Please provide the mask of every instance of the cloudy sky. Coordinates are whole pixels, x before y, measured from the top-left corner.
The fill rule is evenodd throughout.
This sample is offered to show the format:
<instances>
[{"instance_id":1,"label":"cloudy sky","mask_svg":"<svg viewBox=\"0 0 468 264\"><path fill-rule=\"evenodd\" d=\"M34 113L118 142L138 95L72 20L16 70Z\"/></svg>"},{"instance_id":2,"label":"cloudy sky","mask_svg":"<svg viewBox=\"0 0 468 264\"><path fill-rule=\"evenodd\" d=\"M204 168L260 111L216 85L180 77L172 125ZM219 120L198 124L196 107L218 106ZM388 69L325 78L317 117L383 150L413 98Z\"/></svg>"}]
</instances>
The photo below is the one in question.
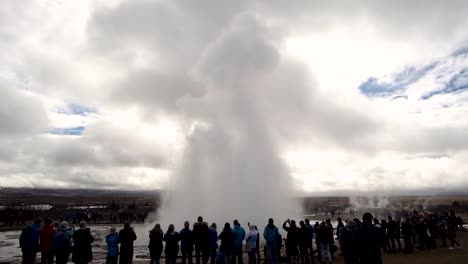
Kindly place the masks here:
<instances>
[{"instance_id":1,"label":"cloudy sky","mask_svg":"<svg viewBox=\"0 0 468 264\"><path fill-rule=\"evenodd\" d=\"M222 140L207 139L211 158L217 150L266 138L259 146L272 157L269 162L281 162L286 169L284 173L299 190L309 192L395 191L416 190L427 192L468 188L468 25L468 4L464 1L310 1L154 0L25 1L5 0L0 7L0 185L12 187L105 188L122 189L165 189L180 166L195 156L206 156L202 148L194 153L190 145L202 137L197 131L222 131ZM239 146L237 155L252 149Z\"/></svg>"}]
</instances>

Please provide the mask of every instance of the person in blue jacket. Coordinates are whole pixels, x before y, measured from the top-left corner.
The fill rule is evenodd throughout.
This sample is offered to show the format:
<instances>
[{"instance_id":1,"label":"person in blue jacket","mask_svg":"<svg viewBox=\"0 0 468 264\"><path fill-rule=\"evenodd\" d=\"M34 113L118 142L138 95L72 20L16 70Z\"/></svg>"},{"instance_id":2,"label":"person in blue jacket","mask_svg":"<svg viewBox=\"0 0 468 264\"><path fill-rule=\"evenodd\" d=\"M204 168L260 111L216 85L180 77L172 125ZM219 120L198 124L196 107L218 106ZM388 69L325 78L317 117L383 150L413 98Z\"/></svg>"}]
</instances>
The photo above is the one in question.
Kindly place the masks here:
<instances>
[{"instance_id":1,"label":"person in blue jacket","mask_svg":"<svg viewBox=\"0 0 468 264\"><path fill-rule=\"evenodd\" d=\"M19 243L21 248L22 254L22 264L31 264L35 263L36 258L36 254L39 249L39 245L40 231L41 227L40 225L41 221L38 217L32 225L28 225L23 228L19 239Z\"/></svg>"},{"instance_id":2,"label":"person in blue jacket","mask_svg":"<svg viewBox=\"0 0 468 264\"><path fill-rule=\"evenodd\" d=\"M56 231L53 239L52 246L52 251L55 256L56 260L56 264L65 264L68 262L69 258L72 248L72 239L74 232L69 226L68 222L62 221Z\"/></svg>"},{"instance_id":3,"label":"person in blue jacket","mask_svg":"<svg viewBox=\"0 0 468 264\"><path fill-rule=\"evenodd\" d=\"M233 236L233 247L232 264L236 264L236 257L238 261L238 264L243 264L243 240L245 239L246 233L244 229L242 228L237 220L233 221L234 226L232 230Z\"/></svg>"},{"instance_id":4,"label":"person in blue jacket","mask_svg":"<svg viewBox=\"0 0 468 264\"><path fill-rule=\"evenodd\" d=\"M279 251L279 247L277 245L277 241L280 236L278 229L274 224L274 221L271 217L268 221L268 225L264 228L263 236L266 241L267 255L268 263L271 264L276 264L277 258L277 251Z\"/></svg>"},{"instance_id":5,"label":"person in blue jacket","mask_svg":"<svg viewBox=\"0 0 468 264\"><path fill-rule=\"evenodd\" d=\"M118 234L115 227L111 227L110 232L111 233L106 236L107 250L107 257L106 264L117 264L118 260L119 251L118 238Z\"/></svg>"},{"instance_id":6,"label":"person in blue jacket","mask_svg":"<svg viewBox=\"0 0 468 264\"><path fill-rule=\"evenodd\" d=\"M215 264L216 260L217 251L218 247L218 242L217 244L218 239L217 228L216 223L212 223L209 229L210 235L210 241L209 245L210 253L210 264Z\"/></svg>"}]
</instances>

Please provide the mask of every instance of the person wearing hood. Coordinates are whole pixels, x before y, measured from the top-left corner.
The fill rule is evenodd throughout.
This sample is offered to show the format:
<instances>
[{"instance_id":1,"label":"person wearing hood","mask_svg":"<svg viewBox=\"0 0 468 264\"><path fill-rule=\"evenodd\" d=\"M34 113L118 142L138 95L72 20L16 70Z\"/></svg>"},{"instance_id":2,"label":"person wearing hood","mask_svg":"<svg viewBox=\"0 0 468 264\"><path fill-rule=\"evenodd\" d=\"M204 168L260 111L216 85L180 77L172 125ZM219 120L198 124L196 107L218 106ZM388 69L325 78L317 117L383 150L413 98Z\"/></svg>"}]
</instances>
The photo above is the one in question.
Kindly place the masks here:
<instances>
[{"instance_id":1,"label":"person wearing hood","mask_svg":"<svg viewBox=\"0 0 468 264\"><path fill-rule=\"evenodd\" d=\"M276 264L277 260L277 251L279 251L279 248L277 248L277 240L280 235L278 229L274 224L274 220L271 218L269 218L268 223L269 224L265 227L263 232L263 236L266 241L267 254L268 264Z\"/></svg>"},{"instance_id":2,"label":"person wearing hood","mask_svg":"<svg viewBox=\"0 0 468 264\"><path fill-rule=\"evenodd\" d=\"M55 230L52 219L51 218L47 218L44 225L40 231L40 242L41 260L41 264L52 264L54 260L54 255L52 251L52 242L55 234Z\"/></svg>"},{"instance_id":3,"label":"person wearing hood","mask_svg":"<svg viewBox=\"0 0 468 264\"><path fill-rule=\"evenodd\" d=\"M59 225L55 233L52 244L52 250L56 258L56 264L65 264L68 262L70 254L71 254L71 250L73 231L70 230L68 222L62 221Z\"/></svg>"},{"instance_id":4,"label":"person wearing hood","mask_svg":"<svg viewBox=\"0 0 468 264\"><path fill-rule=\"evenodd\" d=\"M134 248L133 243L137 238L136 234L133 229L128 222L124 224L124 228L123 229L119 231L118 237L118 241L120 244L120 264L131 264L133 260L133 254Z\"/></svg>"},{"instance_id":5,"label":"person wearing hood","mask_svg":"<svg viewBox=\"0 0 468 264\"><path fill-rule=\"evenodd\" d=\"M89 228L87 228L85 220L79 223L79 229L74 232L73 237L74 244L72 258L72 262L79 264L85 264L90 262L93 260L92 249L91 245L94 241L94 237L92 236Z\"/></svg>"},{"instance_id":6,"label":"person wearing hood","mask_svg":"<svg viewBox=\"0 0 468 264\"><path fill-rule=\"evenodd\" d=\"M148 246L150 253L150 264L159 264L163 249L163 246L164 234L161 228L160 224L155 224L154 228L153 229L149 231L149 242Z\"/></svg>"},{"instance_id":7,"label":"person wearing hood","mask_svg":"<svg viewBox=\"0 0 468 264\"><path fill-rule=\"evenodd\" d=\"M209 229L210 237L209 249L210 251L210 262L211 264L215 264L218 246L217 242L218 240L217 228L216 223L212 223Z\"/></svg>"},{"instance_id":8,"label":"person wearing hood","mask_svg":"<svg viewBox=\"0 0 468 264\"><path fill-rule=\"evenodd\" d=\"M237 263L239 264L243 264L243 240L245 239L246 233L244 229L242 228L237 220L233 221L234 226L232 230L234 238L233 246L233 250L232 263L236 264L236 257L238 261Z\"/></svg>"},{"instance_id":9,"label":"person wearing hood","mask_svg":"<svg viewBox=\"0 0 468 264\"><path fill-rule=\"evenodd\" d=\"M181 246L182 260L182 264L186 264L188 258L188 264L192 264L193 260L192 261L193 243L193 235L191 230L190 229L190 225L188 221L185 221L184 225L184 229L180 230Z\"/></svg>"},{"instance_id":10,"label":"person wearing hood","mask_svg":"<svg viewBox=\"0 0 468 264\"><path fill-rule=\"evenodd\" d=\"M227 222L224 227L223 231L221 232L219 236L219 240L221 240L220 253L224 258L224 264L231 264L232 257L234 236L231 228L229 223Z\"/></svg>"},{"instance_id":11,"label":"person wearing hood","mask_svg":"<svg viewBox=\"0 0 468 264\"><path fill-rule=\"evenodd\" d=\"M170 224L166 233L164 236L164 240L166 244L165 248L165 252L166 264L176 264L176 261L179 250L179 246L178 242L180 241L180 236L178 232L176 232L173 224Z\"/></svg>"},{"instance_id":12,"label":"person wearing hood","mask_svg":"<svg viewBox=\"0 0 468 264\"><path fill-rule=\"evenodd\" d=\"M41 221L38 217L37 219L35 219L33 224L28 225L23 228L19 239L19 243L22 253L22 264L31 264L35 263L37 253L39 249L40 229L40 225Z\"/></svg>"},{"instance_id":13,"label":"person wearing hood","mask_svg":"<svg viewBox=\"0 0 468 264\"><path fill-rule=\"evenodd\" d=\"M359 264L359 257L358 253L359 249L358 244L358 233L357 231L358 227L355 221L351 220L347 220L346 225L341 229L340 234L339 240L341 245L341 252L343 255L345 264Z\"/></svg>"},{"instance_id":14,"label":"person wearing hood","mask_svg":"<svg viewBox=\"0 0 468 264\"><path fill-rule=\"evenodd\" d=\"M249 264L256 264L256 257L257 245L258 231L256 230L256 226L251 224L250 226L249 224L249 229L250 229L245 239L248 246L249 251L248 252L249 260Z\"/></svg>"},{"instance_id":15,"label":"person wearing hood","mask_svg":"<svg viewBox=\"0 0 468 264\"><path fill-rule=\"evenodd\" d=\"M106 237L107 251L106 264L117 264L118 260L119 253L118 238L118 234L115 227L111 227L110 229L110 233Z\"/></svg>"},{"instance_id":16,"label":"person wearing hood","mask_svg":"<svg viewBox=\"0 0 468 264\"><path fill-rule=\"evenodd\" d=\"M361 224L358 231L359 233L359 237L358 241L360 258L360 264L382 264L381 249L385 242L380 230L372 224L373 218L372 214L368 212L363 215Z\"/></svg>"}]
</instances>

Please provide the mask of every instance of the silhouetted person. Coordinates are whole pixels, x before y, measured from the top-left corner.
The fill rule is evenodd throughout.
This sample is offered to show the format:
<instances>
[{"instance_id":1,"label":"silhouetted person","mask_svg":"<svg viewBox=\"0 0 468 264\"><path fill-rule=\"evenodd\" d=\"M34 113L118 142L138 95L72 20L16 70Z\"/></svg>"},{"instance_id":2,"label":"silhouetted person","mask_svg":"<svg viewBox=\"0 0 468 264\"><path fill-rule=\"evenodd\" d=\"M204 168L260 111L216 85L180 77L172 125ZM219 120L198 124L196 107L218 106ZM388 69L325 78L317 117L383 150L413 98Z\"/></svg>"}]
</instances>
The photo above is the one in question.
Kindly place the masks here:
<instances>
[{"instance_id":1,"label":"silhouetted person","mask_svg":"<svg viewBox=\"0 0 468 264\"><path fill-rule=\"evenodd\" d=\"M210 255L210 262L211 264L215 264L218 246L217 242L218 240L218 236L216 228L217 228L216 223L212 223L209 229L210 235L210 241L209 245Z\"/></svg>"},{"instance_id":2,"label":"silhouetted person","mask_svg":"<svg viewBox=\"0 0 468 264\"><path fill-rule=\"evenodd\" d=\"M330 244L329 249L332 261L334 261L334 254L337 250L337 247L333 244L335 244L334 239L334 234L333 232L334 228L330 218L327 218L325 222L327 226L331 231L331 234L329 234L331 243Z\"/></svg>"},{"instance_id":3,"label":"silhouetted person","mask_svg":"<svg viewBox=\"0 0 468 264\"><path fill-rule=\"evenodd\" d=\"M133 229L130 225L128 222L124 224L124 228L123 229L119 231L118 240L120 244L120 259L119 263L122 264L131 264L133 260L133 255L134 247L133 243L137 238L136 234Z\"/></svg>"},{"instance_id":4,"label":"silhouetted person","mask_svg":"<svg viewBox=\"0 0 468 264\"><path fill-rule=\"evenodd\" d=\"M110 232L106 237L107 251L106 264L116 264L118 263L119 251L118 234L115 227L111 227Z\"/></svg>"},{"instance_id":5,"label":"silhouetted person","mask_svg":"<svg viewBox=\"0 0 468 264\"><path fill-rule=\"evenodd\" d=\"M179 251L179 247L178 243L180 240L180 236L178 232L176 232L173 224L170 224L166 233L164 236L164 240L166 243L165 248L165 252L166 264L174 264L176 263L177 255Z\"/></svg>"},{"instance_id":6,"label":"silhouetted person","mask_svg":"<svg viewBox=\"0 0 468 264\"><path fill-rule=\"evenodd\" d=\"M320 225L318 221L317 220L314 226L314 231L316 238L315 242L316 244L317 255L318 259L322 260L321 259L321 252L319 238L319 230L318 232Z\"/></svg>"},{"instance_id":7,"label":"silhouetted person","mask_svg":"<svg viewBox=\"0 0 468 264\"><path fill-rule=\"evenodd\" d=\"M81 221L79 225L79 229L74 232L73 237L74 246L73 249L72 262L79 264L85 264L90 262L93 260L92 249L91 244L95 241L91 234L90 229L86 227L86 221Z\"/></svg>"},{"instance_id":8,"label":"silhouetted person","mask_svg":"<svg viewBox=\"0 0 468 264\"><path fill-rule=\"evenodd\" d=\"M305 224L307 231L307 238L306 245L308 254L310 257L310 261L313 263L315 263L314 253L313 246L314 228L310 223L309 219L305 219Z\"/></svg>"},{"instance_id":9,"label":"silhouetted person","mask_svg":"<svg viewBox=\"0 0 468 264\"><path fill-rule=\"evenodd\" d=\"M401 229L402 234L404 243L404 247L403 252L406 254L411 254L413 251L413 245L412 238L413 236L412 225L409 218L407 218L403 223Z\"/></svg>"},{"instance_id":10,"label":"silhouetted person","mask_svg":"<svg viewBox=\"0 0 468 264\"><path fill-rule=\"evenodd\" d=\"M448 224L447 233L447 239L450 241L451 245L450 249L454 249L455 244L458 246L456 247L460 247L460 245L456 239L456 228L455 224L451 222L451 223Z\"/></svg>"},{"instance_id":11,"label":"silhouetted person","mask_svg":"<svg viewBox=\"0 0 468 264\"><path fill-rule=\"evenodd\" d=\"M445 222L444 218L440 217L438 224L438 233L440 238L442 242L441 248L442 247L447 247L447 237L446 220Z\"/></svg>"},{"instance_id":12,"label":"silhouetted person","mask_svg":"<svg viewBox=\"0 0 468 264\"><path fill-rule=\"evenodd\" d=\"M290 258L292 264L297 263L299 253L298 249L299 231L294 220L287 219L283 224L283 228L287 233L286 246L286 250L288 258Z\"/></svg>"},{"instance_id":13,"label":"silhouetted person","mask_svg":"<svg viewBox=\"0 0 468 264\"><path fill-rule=\"evenodd\" d=\"M22 230L19 240L19 244L22 252L22 264L33 264L36 259L36 254L39 249L40 225L41 221L40 219L36 219L33 224L25 226Z\"/></svg>"},{"instance_id":14,"label":"silhouetted person","mask_svg":"<svg viewBox=\"0 0 468 264\"><path fill-rule=\"evenodd\" d=\"M308 231L304 221L300 221L300 226L298 234L299 234L298 238L299 254L301 259L301 263L305 263L308 264L309 262L308 252L307 248L308 236Z\"/></svg>"},{"instance_id":15,"label":"silhouetted person","mask_svg":"<svg viewBox=\"0 0 468 264\"><path fill-rule=\"evenodd\" d=\"M155 224L155 226L149 232L149 242L148 246L150 253L150 264L158 264L160 263L160 259L163 251L163 246L164 234L161 228L160 224Z\"/></svg>"},{"instance_id":16,"label":"silhouetted person","mask_svg":"<svg viewBox=\"0 0 468 264\"><path fill-rule=\"evenodd\" d=\"M463 220L459 215L456 219L456 220L458 227L459 231L462 232L464 231L463 225L465 224Z\"/></svg>"},{"instance_id":17,"label":"silhouetted person","mask_svg":"<svg viewBox=\"0 0 468 264\"><path fill-rule=\"evenodd\" d=\"M280 236L278 229L274 224L274 221L271 217L268 221L268 225L264 228L263 235L264 239L266 240L266 244L267 254L268 264L276 264L277 259L277 255L279 251L279 245L277 245L277 240Z\"/></svg>"},{"instance_id":18,"label":"silhouetted person","mask_svg":"<svg viewBox=\"0 0 468 264\"><path fill-rule=\"evenodd\" d=\"M363 216L363 221L359 229L359 243L360 248L359 252L360 254L360 264L382 264L381 252L381 248L383 244L383 239L381 234L379 230L372 224L373 216L369 213L365 213Z\"/></svg>"},{"instance_id":19,"label":"silhouetted person","mask_svg":"<svg viewBox=\"0 0 468 264\"><path fill-rule=\"evenodd\" d=\"M232 230L229 223L225 223L224 230L220 233L219 238L221 241L220 252L223 254L224 258L224 264L231 264L232 256L233 249L234 237Z\"/></svg>"},{"instance_id":20,"label":"silhouetted person","mask_svg":"<svg viewBox=\"0 0 468 264\"><path fill-rule=\"evenodd\" d=\"M341 229L339 238L341 246L341 252L343 255L345 264L359 264L359 249L358 242L359 244L358 235L358 227L356 223L352 220L348 220L345 226Z\"/></svg>"},{"instance_id":21,"label":"silhouetted person","mask_svg":"<svg viewBox=\"0 0 468 264\"><path fill-rule=\"evenodd\" d=\"M259 233L258 228L255 224L255 228L257 231L257 235L256 246L256 250L257 264L260 264L260 231Z\"/></svg>"},{"instance_id":22,"label":"silhouetted person","mask_svg":"<svg viewBox=\"0 0 468 264\"><path fill-rule=\"evenodd\" d=\"M336 234L336 235L339 240L341 230L342 230L343 227L344 229L344 224L341 218L339 216L337 219L338 225L337 223ZM341 243L340 243L340 247L342 247ZM342 255L342 252L339 254ZM340 240L338 241L340 242Z\"/></svg>"},{"instance_id":23,"label":"silhouetted person","mask_svg":"<svg viewBox=\"0 0 468 264\"><path fill-rule=\"evenodd\" d=\"M233 249L232 264L236 264L236 257L237 259L237 263L239 264L243 264L243 240L245 239L246 233L244 229L242 228L237 220L233 221L234 226L232 230L233 235L234 239L233 245Z\"/></svg>"},{"instance_id":24,"label":"silhouetted person","mask_svg":"<svg viewBox=\"0 0 468 264\"><path fill-rule=\"evenodd\" d=\"M421 250L425 250L425 249L429 250L431 249L427 247L428 234L427 233L427 227L424 222L418 219L416 219L416 224L414 225L415 231L417 237L418 249Z\"/></svg>"},{"instance_id":25,"label":"silhouetted person","mask_svg":"<svg viewBox=\"0 0 468 264\"><path fill-rule=\"evenodd\" d=\"M187 259L188 257L188 264L192 264L193 260L192 261L193 241L193 236L192 232L189 227L189 222L185 220L184 227L185 228L180 231L181 243L182 263L182 264L186 264Z\"/></svg>"},{"instance_id":26,"label":"silhouetted person","mask_svg":"<svg viewBox=\"0 0 468 264\"><path fill-rule=\"evenodd\" d=\"M55 234L55 228L53 224L52 219L48 218L45 221L45 223L40 232L40 242L41 260L41 264L52 264L54 261L54 255L52 251L52 244L53 238Z\"/></svg>"},{"instance_id":27,"label":"silhouetted person","mask_svg":"<svg viewBox=\"0 0 468 264\"><path fill-rule=\"evenodd\" d=\"M400 242L401 238L401 222L400 220L396 220L398 221L394 221L396 222L395 237L397 244L399 252L400 251L402 250L401 241Z\"/></svg>"},{"instance_id":28,"label":"silhouetted person","mask_svg":"<svg viewBox=\"0 0 468 264\"><path fill-rule=\"evenodd\" d=\"M389 242L388 245L391 247L389 248L391 253L396 254L396 245L395 241L396 237L396 227L397 229L396 223L392 218L391 216L388 216L388 220L386 229L387 231L387 238Z\"/></svg>"},{"instance_id":29,"label":"silhouetted person","mask_svg":"<svg viewBox=\"0 0 468 264\"><path fill-rule=\"evenodd\" d=\"M276 259L278 263L279 264L281 264L281 250L283 247L283 239L281 235L282 234L279 234L276 240Z\"/></svg>"},{"instance_id":30,"label":"silhouetted person","mask_svg":"<svg viewBox=\"0 0 468 264\"><path fill-rule=\"evenodd\" d=\"M320 246L321 258L321 262L324 263L327 261L330 263L332 262L332 256L330 250L330 246L332 245L333 239L333 230L325 222L321 222L318 229L317 239L318 239Z\"/></svg>"},{"instance_id":31,"label":"silhouetted person","mask_svg":"<svg viewBox=\"0 0 468 264\"><path fill-rule=\"evenodd\" d=\"M202 262L203 264L207 264L209 255L209 240L210 242L209 228L207 223L203 221L203 219L200 215L197 220L199 221L195 223L194 222L193 232L192 230L194 240L196 260L196 264L200 264L200 257L202 257Z\"/></svg>"}]
</instances>

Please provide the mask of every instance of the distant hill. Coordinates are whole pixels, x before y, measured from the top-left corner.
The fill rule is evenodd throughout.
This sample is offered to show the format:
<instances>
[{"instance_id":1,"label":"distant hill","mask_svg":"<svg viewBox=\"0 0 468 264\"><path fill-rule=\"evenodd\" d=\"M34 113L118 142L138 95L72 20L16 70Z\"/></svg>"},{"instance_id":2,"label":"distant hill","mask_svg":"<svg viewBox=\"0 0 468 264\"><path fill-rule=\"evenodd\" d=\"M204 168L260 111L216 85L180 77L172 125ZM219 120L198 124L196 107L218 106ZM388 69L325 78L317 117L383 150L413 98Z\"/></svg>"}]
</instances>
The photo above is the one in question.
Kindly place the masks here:
<instances>
[{"instance_id":1,"label":"distant hill","mask_svg":"<svg viewBox=\"0 0 468 264\"><path fill-rule=\"evenodd\" d=\"M10 198L29 197L69 197L92 198L108 198L110 199L114 197L128 197L151 198L160 198L162 192L157 190L155 191L138 191L110 190L88 189L57 189L35 188L8 188L2 187L0 190L0 199Z\"/></svg>"}]
</instances>

